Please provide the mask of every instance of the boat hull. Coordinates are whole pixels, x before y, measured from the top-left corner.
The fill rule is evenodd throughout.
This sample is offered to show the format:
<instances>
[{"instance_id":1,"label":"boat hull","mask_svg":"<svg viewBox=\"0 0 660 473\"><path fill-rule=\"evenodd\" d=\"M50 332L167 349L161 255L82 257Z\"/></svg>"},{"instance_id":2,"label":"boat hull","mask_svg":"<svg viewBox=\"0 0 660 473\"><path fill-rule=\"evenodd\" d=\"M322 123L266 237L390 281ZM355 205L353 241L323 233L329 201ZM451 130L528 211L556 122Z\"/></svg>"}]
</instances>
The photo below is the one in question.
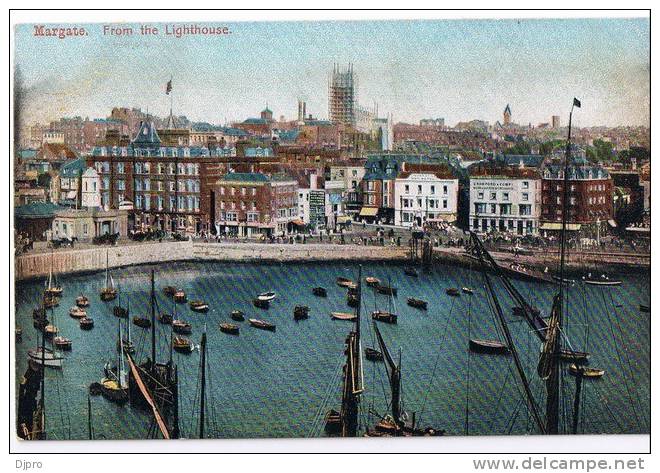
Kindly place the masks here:
<instances>
[{"instance_id":1,"label":"boat hull","mask_svg":"<svg viewBox=\"0 0 660 473\"><path fill-rule=\"evenodd\" d=\"M477 353L490 354L505 355L510 353L508 346L498 341L480 340L471 339L469 342L469 346L470 350Z\"/></svg>"}]
</instances>

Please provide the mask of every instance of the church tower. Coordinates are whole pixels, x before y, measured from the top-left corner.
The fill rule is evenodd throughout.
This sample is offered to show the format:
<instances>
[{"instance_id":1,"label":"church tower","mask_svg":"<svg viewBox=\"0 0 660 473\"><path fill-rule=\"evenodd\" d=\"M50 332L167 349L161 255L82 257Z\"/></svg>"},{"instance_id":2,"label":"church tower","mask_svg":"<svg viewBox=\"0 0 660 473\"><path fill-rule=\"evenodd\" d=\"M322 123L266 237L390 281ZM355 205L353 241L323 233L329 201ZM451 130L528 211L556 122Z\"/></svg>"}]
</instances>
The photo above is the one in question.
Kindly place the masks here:
<instances>
[{"instance_id":1,"label":"church tower","mask_svg":"<svg viewBox=\"0 0 660 473\"><path fill-rule=\"evenodd\" d=\"M503 126L507 126L511 124L511 110L509 104L507 104L503 114Z\"/></svg>"}]
</instances>

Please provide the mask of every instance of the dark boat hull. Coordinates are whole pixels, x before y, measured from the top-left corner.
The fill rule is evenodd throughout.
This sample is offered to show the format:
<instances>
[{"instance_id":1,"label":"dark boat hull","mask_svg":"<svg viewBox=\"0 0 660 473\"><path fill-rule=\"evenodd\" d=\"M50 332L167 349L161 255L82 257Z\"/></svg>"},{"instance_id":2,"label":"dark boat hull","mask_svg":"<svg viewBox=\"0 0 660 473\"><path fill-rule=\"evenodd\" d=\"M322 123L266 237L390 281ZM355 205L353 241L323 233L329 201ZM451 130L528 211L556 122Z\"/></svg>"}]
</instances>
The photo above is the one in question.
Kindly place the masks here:
<instances>
[{"instance_id":1,"label":"dark boat hull","mask_svg":"<svg viewBox=\"0 0 660 473\"><path fill-rule=\"evenodd\" d=\"M478 340L471 339L469 342L469 346L470 350L477 353L505 355L510 353L508 346L498 341Z\"/></svg>"}]
</instances>

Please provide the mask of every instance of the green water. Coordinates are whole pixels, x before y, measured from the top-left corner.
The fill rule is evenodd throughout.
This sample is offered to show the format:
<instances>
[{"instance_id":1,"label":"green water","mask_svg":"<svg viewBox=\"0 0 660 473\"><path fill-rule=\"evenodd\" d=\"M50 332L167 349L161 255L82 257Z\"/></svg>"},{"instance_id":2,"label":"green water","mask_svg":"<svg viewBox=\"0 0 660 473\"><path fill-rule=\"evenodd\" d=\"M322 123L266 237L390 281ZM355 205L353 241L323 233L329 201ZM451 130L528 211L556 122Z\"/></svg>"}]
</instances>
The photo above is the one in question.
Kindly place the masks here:
<instances>
[{"instance_id":1,"label":"green water","mask_svg":"<svg viewBox=\"0 0 660 473\"><path fill-rule=\"evenodd\" d=\"M156 270L157 299L162 309L173 305L160 289L167 284L183 288L190 298L206 299L212 309L206 314L193 313L186 305L178 305L179 316L193 324L192 340L198 343L205 324L208 336L209 382L206 432L211 438L298 437L323 435L322 418L328 408L339 408L344 341L352 323L330 319L330 311L348 311L344 290L334 283L337 276L357 278L357 265L314 263L299 265L267 265L208 263L204 262L123 268L112 272L124 300L130 298L131 316L149 314L149 275L152 268ZM445 430L451 435L520 434L537 432L522 398L522 390L510 357L474 354L468 351L468 338L497 339L495 319L486 299L482 276L475 271L444 265L414 279L404 275L401 265L365 263L362 276L376 276L400 289L394 303L400 319L397 325L378 325L391 352L401 359L404 409L421 423ZM639 303L649 304L650 279L647 274L627 274L622 286L603 288L579 284L569 289L566 334L574 348L592 353L589 365L607 370L603 379L584 382L579 431L583 433L648 433L650 421L650 314L639 312ZM102 303L98 297L104 274L61 276L65 294L55 314L61 333L74 341L62 370L47 370L47 422L50 438L87 439L87 395L89 384L102 378L104 362L114 359L118 319L112 315L112 303ZM117 406L100 397L92 397L92 417L96 438L116 439L147 438L151 422L148 413L128 406ZM511 313L512 303L498 283L496 288L540 409L544 413L544 388L536 373L540 342L525 323ZM199 350L188 355L173 354L179 370L181 431L184 437L197 437ZM26 351L38 343L31 316L43 287L43 280L16 285L17 324L23 328L23 342L17 345L17 381L26 370ZM364 361L365 392L361 404L361 429L377 421L369 412L387 413L388 387L383 364ZM229 312L235 308L278 325L275 333L258 330L242 321L238 338L218 331L219 322L230 322ZM514 281L523 295L547 313L556 288L551 285ZM87 313L96 321L90 332L79 330L78 322L67 314L81 292L93 301ZM562 427L570 429L575 380L563 367ZM363 348L374 344L370 313L374 307L374 293L366 286L363 295ZM150 349L149 331L132 325L132 336L138 350L137 360L145 359ZM267 311L254 308L250 301L257 293L273 289L279 295ZM169 327L157 323L159 362L168 358ZM473 286L475 294L453 298L445 294L446 287ZM309 320L293 321L293 307L299 303L311 307ZM429 301L428 312L406 306L407 296ZM310 293L313 286L326 286L329 298L317 298ZM386 309L388 297L378 295L376 305Z\"/></svg>"}]
</instances>

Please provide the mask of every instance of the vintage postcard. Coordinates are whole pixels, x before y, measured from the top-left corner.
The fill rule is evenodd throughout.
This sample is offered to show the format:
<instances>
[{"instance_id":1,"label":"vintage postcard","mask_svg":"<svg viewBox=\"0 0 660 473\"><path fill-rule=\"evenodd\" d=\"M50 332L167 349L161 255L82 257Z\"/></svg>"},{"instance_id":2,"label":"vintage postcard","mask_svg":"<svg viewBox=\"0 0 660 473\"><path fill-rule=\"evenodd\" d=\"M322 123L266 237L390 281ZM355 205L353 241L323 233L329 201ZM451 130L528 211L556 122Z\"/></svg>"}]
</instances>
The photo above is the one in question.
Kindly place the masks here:
<instances>
[{"instance_id":1,"label":"vintage postcard","mask_svg":"<svg viewBox=\"0 0 660 473\"><path fill-rule=\"evenodd\" d=\"M13 434L22 445L45 440L220 439L366 437L433 437L439 446L449 436L650 434L650 223L650 17L644 11L628 16L467 18L250 21L207 20L202 11L197 21L67 21L19 22L13 25L12 105L13 273Z\"/></svg>"}]
</instances>

